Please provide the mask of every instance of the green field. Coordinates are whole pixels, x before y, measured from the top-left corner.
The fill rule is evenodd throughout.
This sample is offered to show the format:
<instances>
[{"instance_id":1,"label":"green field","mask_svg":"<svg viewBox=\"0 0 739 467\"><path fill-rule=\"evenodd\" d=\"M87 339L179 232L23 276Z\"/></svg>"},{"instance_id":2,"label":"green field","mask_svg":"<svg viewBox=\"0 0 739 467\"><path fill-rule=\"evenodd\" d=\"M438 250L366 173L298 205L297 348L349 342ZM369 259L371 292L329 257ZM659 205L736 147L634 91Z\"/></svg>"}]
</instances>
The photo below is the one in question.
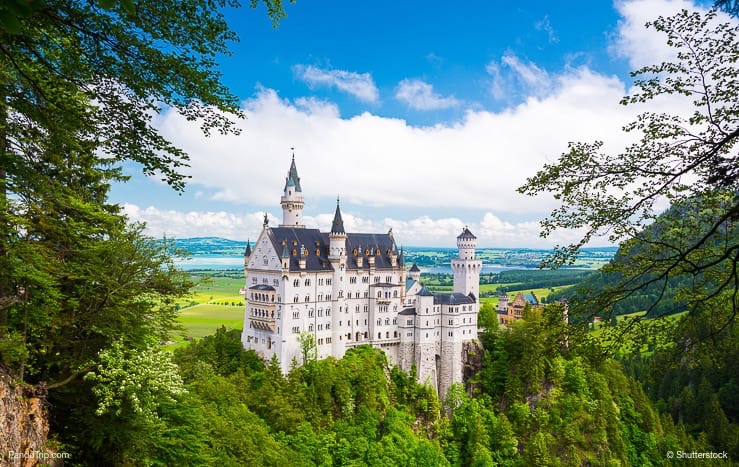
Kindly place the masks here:
<instances>
[{"instance_id":1,"label":"green field","mask_svg":"<svg viewBox=\"0 0 739 467\"><path fill-rule=\"evenodd\" d=\"M184 344L187 337L198 338L214 334L216 329L223 325L230 329L242 329L244 313L244 298L239 292L245 283L243 273L236 271L209 271L192 273L192 278L197 284L192 290L191 294L178 302L180 308L178 321L185 330L173 334L172 339L175 343L167 346L169 350Z\"/></svg>"},{"instance_id":2,"label":"green field","mask_svg":"<svg viewBox=\"0 0 739 467\"><path fill-rule=\"evenodd\" d=\"M218 304L222 305L226 304L238 307L243 309L244 303L244 297L238 292L246 284L242 273L235 273L213 272L210 274L200 273L192 274L192 279L196 282L196 286L192 290L192 294L179 301L179 305L183 309L199 304Z\"/></svg>"},{"instance_id":3,"label":"green field","mask_svg":"<svg viewBox=\"0 0 739 467\"><path fill-rule=\"evenodd\" d=\"M171 340L175 343L167 346L169 350L186 343L186 337L201 338L205 336L214 334L216 330L221 326L225 326L229 329L243 329L244 308L237 306L228 306L208 304L199 304L181 310L179 313L178 322L183 326L184 330L173 335Z\"/></svg>"}]
</instances>

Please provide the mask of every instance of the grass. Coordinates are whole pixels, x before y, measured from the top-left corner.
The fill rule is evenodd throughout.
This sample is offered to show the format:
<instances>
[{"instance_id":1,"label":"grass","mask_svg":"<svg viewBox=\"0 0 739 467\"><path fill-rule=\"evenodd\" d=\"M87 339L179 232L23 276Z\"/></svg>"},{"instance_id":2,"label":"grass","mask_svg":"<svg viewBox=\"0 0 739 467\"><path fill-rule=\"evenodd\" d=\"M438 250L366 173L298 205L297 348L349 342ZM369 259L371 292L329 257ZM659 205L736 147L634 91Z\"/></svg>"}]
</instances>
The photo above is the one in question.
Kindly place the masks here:
<instances>
[{"instance_id":1,"label":"grass","mask_svg":"<svg viewBox=\"0 0 739 467\"><path fill-rule=\"evenodd\" d=\"M236 304L236 307L243 310L244 302L244 297L238 292L245 286L244 277L239 277L198 275L192 275L197 284L192 290L192 294L184 298L178 302L181 308L184 309L200 304Z\"/></svg>"},{"instance_id":2,"label":"grass","mask_svg":"<svg viewBox=\"0 0 739 467\"><path fill-rule=\"evenodd\" d=\"M179 314L178 321L185 330L176 334L171 339L175 342L165 347L168 351L183 345L187 342L186 337L201 338L205 336L214 334L219 327L224 326L229 329L243 329L244 307L238 306L229 306L210 304L198 304L181 310Z\"/></svg>"}]
</instances>

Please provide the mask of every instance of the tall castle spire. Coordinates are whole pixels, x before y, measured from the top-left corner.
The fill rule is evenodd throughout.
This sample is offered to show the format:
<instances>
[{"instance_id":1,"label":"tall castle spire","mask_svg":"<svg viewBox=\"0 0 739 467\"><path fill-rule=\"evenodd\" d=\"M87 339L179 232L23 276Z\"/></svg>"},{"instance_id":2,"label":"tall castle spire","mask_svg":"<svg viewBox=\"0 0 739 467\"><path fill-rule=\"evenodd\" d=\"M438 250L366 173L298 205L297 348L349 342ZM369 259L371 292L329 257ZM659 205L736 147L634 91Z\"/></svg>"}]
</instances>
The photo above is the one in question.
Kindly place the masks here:
<instances>
[{"instance_id":1,"label":"tall castle spire","mask_svg":"<svg viewBox=\"0 0 739 467\"><path fill-rule=\"evenodd\" d=\"M292 162L287 175L283 194L281 198L281 204L283 211L283 221L280 227L289 227L304 228L302 221L302 212L304 205L304 199L302 194L302 190L295 162L295 157L293 152Z\"/></svg>"},{"instance_id":2,"label":"tall castle spire","mask_svg":"<svg viewBox=\"0 0 739 467\"><path fill-rule=\"evenodd\" d=\"M338 195L337 197L337 204L333 221L330 233L333 234L346 234L340 209Z\"/></svg>"},{"instance_id":3,"label":"tall castle spire","mask_svg":"<svg viewBox=\"0 0 739 467\"><path fill-rule=\"evenodd\" d=\"M344 260L346 259L346 243L347 235L344 226L339 204L339 199L337 195L337 205L329 236L329 260L335 261Z\"/></svg>"}]
</instances>

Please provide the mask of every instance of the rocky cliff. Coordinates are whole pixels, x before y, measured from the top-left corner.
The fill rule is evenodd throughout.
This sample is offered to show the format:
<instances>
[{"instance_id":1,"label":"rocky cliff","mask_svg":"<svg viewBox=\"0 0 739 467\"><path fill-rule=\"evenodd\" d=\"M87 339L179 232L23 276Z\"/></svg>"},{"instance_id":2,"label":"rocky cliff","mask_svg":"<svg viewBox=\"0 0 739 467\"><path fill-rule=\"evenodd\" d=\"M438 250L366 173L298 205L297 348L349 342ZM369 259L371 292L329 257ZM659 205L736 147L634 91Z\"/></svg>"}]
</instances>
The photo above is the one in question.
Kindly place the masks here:
<instances>
[{"instance_id":1,"label":"rocky cliff","mask_svg":"<svg viewBox=\"0 0 739 467\"><path fill-rule=\"evenodd\" d=\"M25 385L15 383L11 375L6 368L0 365L0 465L6 466L34 466L39 464L54 465L62 465L57 461L51 459L57 455L46 447L49 428L47 412L45 406L45 391Z\"/></svg>"}]
</instances>

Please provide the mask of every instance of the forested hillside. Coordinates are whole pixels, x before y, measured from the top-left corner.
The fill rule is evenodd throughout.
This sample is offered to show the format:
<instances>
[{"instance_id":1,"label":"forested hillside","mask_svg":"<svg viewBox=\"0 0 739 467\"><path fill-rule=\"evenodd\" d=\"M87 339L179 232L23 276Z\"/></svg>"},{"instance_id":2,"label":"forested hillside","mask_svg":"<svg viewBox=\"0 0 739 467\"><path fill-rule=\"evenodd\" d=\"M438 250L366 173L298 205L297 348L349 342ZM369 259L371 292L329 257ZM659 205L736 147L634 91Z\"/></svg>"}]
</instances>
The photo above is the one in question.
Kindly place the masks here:
<instances>
[{"instance_id":1,"label":"forested hillside","mask_svg":"<svg viewBox=\"0 0 739 467\"><path fill-rule=\"evenodd\" d=\"M432 388L416 383L414 375L389 367L383 353L366 345L349 351L343 359L312 360L283 377L275 361L265 365L253 352L242 349L239 332L221 329L214 335L175 352L183 390L169 397L149 400L151 410L137 412L134 399L123 400L117 411L85 415L69 407L76 420L60 432L63 444L77 462L185 465L574 465L588 464L661 465L667 450L710 449L703 435L690 436L684 426L657 412L637 382L625 375L617 361L599 356L598 345L587 336L574 334L562 321L562 308L553 305L543 313L532 312L508 329L491 328L481 339L485 346L482 369L467 382L467 387L455 386L441 402ZM93 397L84 404L101 405Z\"/></svg>"}]
</instances>

